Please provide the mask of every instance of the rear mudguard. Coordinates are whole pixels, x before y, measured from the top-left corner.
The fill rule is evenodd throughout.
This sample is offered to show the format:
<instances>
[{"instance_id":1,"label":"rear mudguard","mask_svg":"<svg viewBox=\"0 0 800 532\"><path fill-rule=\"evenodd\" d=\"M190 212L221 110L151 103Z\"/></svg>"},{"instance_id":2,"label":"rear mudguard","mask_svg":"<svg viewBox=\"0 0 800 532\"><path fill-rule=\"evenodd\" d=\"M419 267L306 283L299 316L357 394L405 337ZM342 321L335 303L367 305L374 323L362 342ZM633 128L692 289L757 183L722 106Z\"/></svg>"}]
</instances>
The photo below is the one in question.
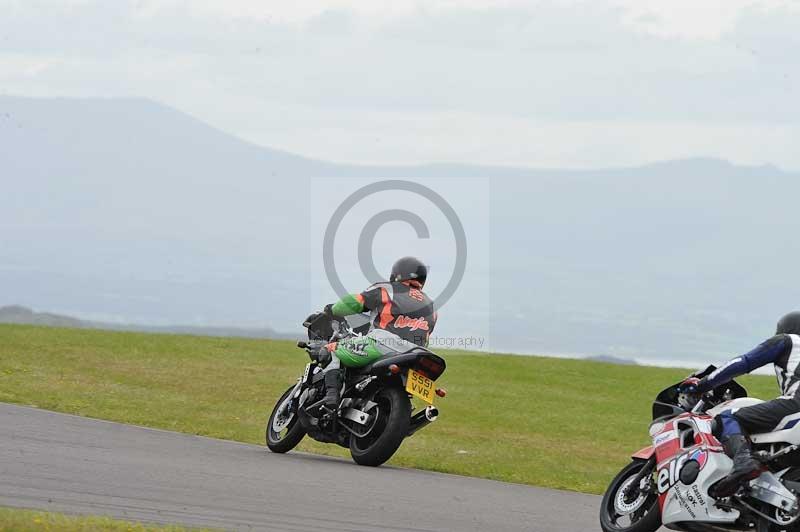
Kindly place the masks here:
<instances>
[{"instance_id":1,"label":"rear mudguard","mask_svg":"<svg viewBox=\"0 0 800 532\"><path fill-rule=\"evenodd\" d=\"M445 371L446 365L445 360L434 354L424 350L419 350L423 352L415 352L395 355L382 358L375 362L371 365L364 368L361 372L367 372L373 375L385 375L388 370L390 365L394 364L404 368L408 367L422 370L430 379L435 381Z\"/></svg>"},{"instance_id":2,"label":"rear mudguard","mask_svg":"<svg viewBox=\"0 0 800 532\"><path fill-rule=\"evenodd\" d=\"M652 445L642 449L631 455L631 458L634 459L649 460L653 455L655 451L654 447Z\"/></svg>"}]
</instances>

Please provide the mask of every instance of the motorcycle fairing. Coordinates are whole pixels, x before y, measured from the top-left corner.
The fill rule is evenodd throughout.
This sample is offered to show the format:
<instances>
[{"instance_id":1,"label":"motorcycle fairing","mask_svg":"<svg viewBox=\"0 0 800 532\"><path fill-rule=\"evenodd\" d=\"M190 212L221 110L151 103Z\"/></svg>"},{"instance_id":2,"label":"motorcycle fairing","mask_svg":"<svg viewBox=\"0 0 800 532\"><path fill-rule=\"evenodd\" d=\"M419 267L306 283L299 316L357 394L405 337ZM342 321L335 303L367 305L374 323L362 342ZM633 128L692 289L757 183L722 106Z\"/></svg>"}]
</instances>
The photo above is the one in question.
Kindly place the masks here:
<instances>
[{"instance_id":1,"label":"motorcycle fairing","mask_svg":"<svg viewBox=\"0 0 800 532\"><path fill-rule=\"evenodd\" d=\"M711 417L706 415L695 415L687 413L665 423L662 429L653 436L653 442L657 459L656 480L663 525L682 522L729 523L735 522L739 516L738 510L724 510L714 506L714 499L708 495L708 488L725 476L732 466L732 461L722 451L721 445L711 432ZM681 479L681 472L685 464L693 459L699 463L698 476L687 485Z\"/></svg>"},{"instance_id":2,"label":"motorcycle fairing","mask_svg":"<svg viewBox=\"0 0 800 532\"><path fill-rule=\"evenodd\" d=\"M710 416L714 417L725 411L730 410L734 412L738 409L762 403L763 401L759 399L750 397L741 397L743 398L738 398L721 403L707 410L706 413Z\"/></svg>"},{"instance_id":3,"label":"motorcycle fairing","mask_svg":"<svg viewBox=\"0 0 800 532\"><path fill-rule=\"evenodd\" d=\"M785 443L793 445L800 445L800 414L790 414L781 420L774 431L767 433L757 434L751 435L751 439L754 444Z\"/></svg>"},{"instance_id":4,"label":"motorcycle fairing","mask_svg":"<svg viewBox=\"0 0 800 532\"><path fill-rule=\"evenodd\" d=\"M634 459L648 460L652 457L655 452L655 448L651 445L639 450L630 457Z\"/></svg>"}]
</instances>

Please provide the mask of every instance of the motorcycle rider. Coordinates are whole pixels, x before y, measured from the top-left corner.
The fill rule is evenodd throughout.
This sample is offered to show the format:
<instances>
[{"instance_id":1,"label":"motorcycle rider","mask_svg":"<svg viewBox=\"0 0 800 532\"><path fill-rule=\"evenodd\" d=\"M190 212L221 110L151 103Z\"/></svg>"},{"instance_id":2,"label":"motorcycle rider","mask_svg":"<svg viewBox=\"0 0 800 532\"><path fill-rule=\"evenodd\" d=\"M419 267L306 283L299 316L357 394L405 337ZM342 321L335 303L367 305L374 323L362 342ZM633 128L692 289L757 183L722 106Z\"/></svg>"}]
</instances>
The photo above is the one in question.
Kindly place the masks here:
<instances>
[{"instance_id":1,"label":"motorcycle rider","mask_svg":"<svg viewBox=\"0 0 800 532\"><path fill-rule=\"evenodd\" d=\"M734 494L742 483L759 475L762 468L752 455L748 434L774 431L786 417L800 412L800 312L791 312L780 319L777 326L776 335L765 341L749 352L731 360L702 379L692 377L684 380L678 389L680 393L702 394L737 377L770 363L774 364L775 371L782 394L779 398L752 406L722 412L715 419L716 429L727 455L733 459L733 470L709 491L714 498L726 497Z\"/></svg>"},{"instance_id":2,"label":"motorcycle rider","mask_svg":"<svg viewBox=\"0 0 800 532\"><path fill-rule=\"evenodd\" d=\"M422 290L427 279L428 267L415 257L402 257L394 263L388 282L381 282L374 284L361 293L343 296L338 302L325 306L325 313L333 319L368 311L371 316L370 332L364 336L344 339L324 346L320 354L320 360L331 358L324 370L326 394L323 405L335 412L339 404L341 387L344 379L342 364L348 367L362 367L378 359L392 350L401 351L415 345L426 346L437 320L434 303Z\"/></svg>"}]
</instances>

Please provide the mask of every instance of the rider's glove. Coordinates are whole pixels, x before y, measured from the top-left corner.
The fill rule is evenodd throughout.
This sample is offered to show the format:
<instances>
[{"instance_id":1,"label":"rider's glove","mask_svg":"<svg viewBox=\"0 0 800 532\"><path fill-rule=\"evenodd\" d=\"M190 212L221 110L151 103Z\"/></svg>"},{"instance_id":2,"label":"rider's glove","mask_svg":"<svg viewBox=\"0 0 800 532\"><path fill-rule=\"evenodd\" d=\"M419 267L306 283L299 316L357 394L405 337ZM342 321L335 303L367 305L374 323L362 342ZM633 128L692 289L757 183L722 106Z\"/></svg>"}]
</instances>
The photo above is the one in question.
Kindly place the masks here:
<instances>
[{"instance_id":1,"label":"rider's glove","mask_svg":"<svg viewBox=\"0 0 800 532\"><path fill-rule=\"evenodd\" d=\"M323 311L325 315L329 318L333 318L334 316L332 308L333 308L333 304L328 304L324 307Z\"/></svg>"},{"instance_id":2,"label":"rider's glove","mask_svg":"<svg viewBox=\"0 0 800 532\"><path fill-rule=\"evenodd\" d=\"M688 394L696 394L700 393L701 379L694 377L689 377L684 380L678 387L678 392Z\"/></svg>"}]
</instances>

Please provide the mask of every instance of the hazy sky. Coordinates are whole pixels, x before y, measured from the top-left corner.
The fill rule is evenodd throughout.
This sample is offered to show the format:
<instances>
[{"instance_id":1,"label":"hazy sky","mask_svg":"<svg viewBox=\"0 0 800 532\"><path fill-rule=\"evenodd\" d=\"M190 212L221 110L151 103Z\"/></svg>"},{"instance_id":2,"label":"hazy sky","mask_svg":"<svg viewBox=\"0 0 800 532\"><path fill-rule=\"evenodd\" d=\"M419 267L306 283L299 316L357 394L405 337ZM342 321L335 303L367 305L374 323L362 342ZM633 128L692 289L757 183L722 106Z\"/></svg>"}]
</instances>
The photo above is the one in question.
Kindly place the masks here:
<instances>
[{"instance_id":1,"label":"hazy sky","mask_svg":"<svg viewBox=\"0 0 800 532\"><path fill-rule=\"evenodd\" d=\"M36 96L135 96L156 99L253 142L334 161L402 163L441 161L557 167L619 166L680 157L714 156L740 163L769 164L800 170L800 1L748 0L435 1L320 1L76 0L72 1L0 0L0 93Z\"/></svg>"}]
</instances>

